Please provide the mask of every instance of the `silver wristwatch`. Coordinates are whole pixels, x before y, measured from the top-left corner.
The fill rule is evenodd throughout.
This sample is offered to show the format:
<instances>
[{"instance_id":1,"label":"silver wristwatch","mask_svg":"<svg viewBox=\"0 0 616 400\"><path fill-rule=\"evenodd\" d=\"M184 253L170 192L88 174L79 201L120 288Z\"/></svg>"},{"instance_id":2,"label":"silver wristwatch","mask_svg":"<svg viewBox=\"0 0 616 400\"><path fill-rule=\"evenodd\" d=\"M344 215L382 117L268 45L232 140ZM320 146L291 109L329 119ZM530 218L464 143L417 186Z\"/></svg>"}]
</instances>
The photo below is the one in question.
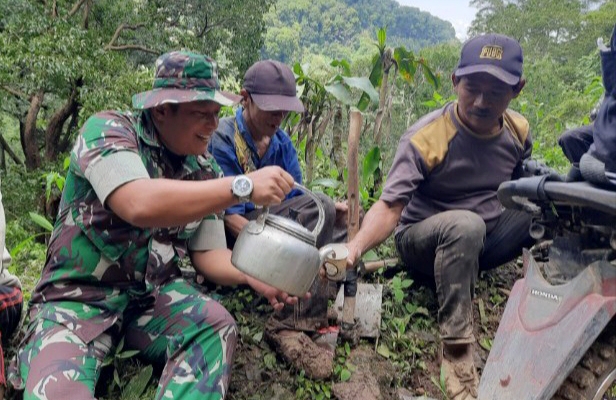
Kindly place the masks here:
<instances>
[{"instance_id":1,"label":"silver wristwatch","mask_svg":"<svg viewBox=\"0 0 616 400\"><path fill-rule=\"evenodd\" d=\"M238 198L241 203L250 202L250 198L253 190L253 183L251 179L245 175L237 175L233 180L231 186L231 190L232 194Z\"/></svg>"}]
</instances>

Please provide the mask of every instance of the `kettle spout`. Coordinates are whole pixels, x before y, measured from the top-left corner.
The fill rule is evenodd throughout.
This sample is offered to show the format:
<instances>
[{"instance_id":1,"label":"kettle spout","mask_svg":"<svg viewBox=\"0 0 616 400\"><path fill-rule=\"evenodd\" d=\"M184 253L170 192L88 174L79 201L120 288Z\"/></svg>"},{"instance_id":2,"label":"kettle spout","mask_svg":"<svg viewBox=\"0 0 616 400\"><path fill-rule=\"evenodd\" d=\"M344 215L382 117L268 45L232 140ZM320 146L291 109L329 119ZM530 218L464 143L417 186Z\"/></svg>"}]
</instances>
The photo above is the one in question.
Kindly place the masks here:
<instances>
[{"instance_id":1,"label":"kettle spout","mask_svg":"<svg viewBox=\"0 0 616 400\"><path fill-rule=\"evenodd\" d=\"M335 257L336 253L333 245L331 243L320 248L319 251L320 264L322 265L329 258Z\"/></svg>"}]
</instances>

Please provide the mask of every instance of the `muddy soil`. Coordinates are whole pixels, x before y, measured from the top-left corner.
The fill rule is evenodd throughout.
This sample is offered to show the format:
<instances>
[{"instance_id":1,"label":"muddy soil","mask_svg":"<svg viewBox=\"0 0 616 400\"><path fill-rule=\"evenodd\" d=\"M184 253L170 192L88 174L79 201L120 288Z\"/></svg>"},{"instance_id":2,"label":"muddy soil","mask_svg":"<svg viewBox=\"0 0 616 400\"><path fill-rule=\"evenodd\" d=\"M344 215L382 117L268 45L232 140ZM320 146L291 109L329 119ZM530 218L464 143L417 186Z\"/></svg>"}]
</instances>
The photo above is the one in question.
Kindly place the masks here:
<instances>
[{"instance_id":1,"label":"muddy soil","mask_svg":"<svg viewBox=\"0 0 616 400\"><path fill-rule=\"evenodd\" d=\"M221 300L237 320L240 334L227 400L284 400L307 399L370 400L410 400L425 396L437 399L443 399L438 383L440 370L438 356L439 342L436 322L437 308L436 298L429 284L416 281L409 289L408 300L423 307L422 324L407 327L405 334L412 342L421 344L419 352L411 353L408 359L385 357L378 348L392 336L385 323L381 325L381 338L377 340L363 340L355 347L338 342L333 377L325 381L310 380L283 360L266 341L263 336L265 323L272 313L271 308L249 290L231 293L227 290L217 293L208 292ZM522 276L520 262L512 262L493 271L483 273L477 287L474 310L475 334L477 339L475 361L480 372L487 358L489 346L495 333L510 290L515 280ZM387 307L387 299L391 300L392 294L388 282L402 271L392 267L384 274L373 277L386 285L383 307ZM106 378L102 377L99 383L103 390L100 398L106 400L120 398L119 389L111 390L112 378L111 374ZM128 380L139 371L140 364L127 360L120 374ZM140 399L154 398L159 370ZM7 349L7 359L14 355L14 347L22 337L22 331ZM20 400L22 395L9 392L7 400ZM340 371L343 367L351 373L349 379L343 379Z\"/></svg>"},{"instance_id":2,"label":"muddy soil","mask_svg":"<svg viewBox=\"0 0 616 400\"><path fill-rule=\"evenodd\" d=\"M440 371L438 353L440 345L437 334L432 330L407 332L426 344L424 353L417 355L421 368L403 370L400 364L382 356L377 350L379 343L374 340L362 340L358 346L354 347L346 358L347 364L352 371L349 381L341 382L340 375L335 373L331 379L326 381L328 390L320 389L322 381L311 381L285 362L258 334L249 337L243 336L237 350L229 396L229 400L310 399L319 398L317 393L328 393L331 399L350 400L408 399L424 396L440 399L444 398L438 386ZM493 271L484 272L479 282L474 302L475 334L477 339L475 361L480 373L486 359L510 290L514 282L522 276L520 262L512 262ZM264 307L262 316L253 309L250 319L251 329L244 329L244 334L257 331L269 315ZM437 306L435 296L430 295L422 306L426 308L436 327ZM434 290L424 284L416 283L409 290ZM344 348L344 344L338 344L338 353Z\"/></svg>"}]
</instances>

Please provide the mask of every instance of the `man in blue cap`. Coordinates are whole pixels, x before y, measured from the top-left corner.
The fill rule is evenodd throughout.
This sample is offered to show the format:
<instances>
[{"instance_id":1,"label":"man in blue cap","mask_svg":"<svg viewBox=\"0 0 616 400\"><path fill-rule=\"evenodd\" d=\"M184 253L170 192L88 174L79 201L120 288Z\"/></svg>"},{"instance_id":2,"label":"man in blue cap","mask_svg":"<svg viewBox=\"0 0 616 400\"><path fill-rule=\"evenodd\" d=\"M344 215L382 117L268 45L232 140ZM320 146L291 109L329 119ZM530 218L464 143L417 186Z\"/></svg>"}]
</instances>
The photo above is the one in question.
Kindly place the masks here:
<instances>
[{"instance_id":1,"label":"man in blue cap","mask_svg":"<svg viewBox=\"0 0 616 400\"><path fill-rule=\"evenodd\" d=\"M508 108L510 101L519 95L525 83L522 74L523 57L521 47L516 40L502 35L488 34L472 38L464 44L458 65L451 78L458 99L421 118L402 136L381 197L369 210L356 237L349 244L349 267L357 262L362 254L385 240L395 228L395 244L402 260L411 271L434 279L439 303L438 320L442 344L442 366L448 398L457 400L476 399L478 378L473 361L473 323L472 298L479 271L494 268L516 257L523 247L534 243L529 235L530 217L522 212L503 209L496 195L500 183L523 175L523 161L530 157L532 146L528 123L524 117Z\"/></svg>"}]
</instances>

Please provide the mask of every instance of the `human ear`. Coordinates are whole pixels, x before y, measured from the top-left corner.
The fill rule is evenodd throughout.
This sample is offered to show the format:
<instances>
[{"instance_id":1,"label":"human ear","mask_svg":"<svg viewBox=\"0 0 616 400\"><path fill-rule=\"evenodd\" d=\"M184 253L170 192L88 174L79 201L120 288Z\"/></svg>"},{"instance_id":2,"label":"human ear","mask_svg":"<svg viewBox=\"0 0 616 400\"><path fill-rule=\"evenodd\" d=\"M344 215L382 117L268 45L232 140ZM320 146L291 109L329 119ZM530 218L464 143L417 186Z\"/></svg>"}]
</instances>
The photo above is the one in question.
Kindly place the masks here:
<instances>
[{"instance_id":1,"label":"human ear","mask_svg":"<svg viewBox=\"0 0 616 400\"><path fill-rule=\"evenodd\" d=\"M517 85L513 86L514 98L518 96L521 92L526 83L525 79L521 78Z\"/></svg>"},{"instance_id":2,"label":"human ear","mask_svg":"<svg viewBox=\"0 0 616 400\"><path fill-rule=\"evenodd\" d=\"M452 83L454 88L456 88L460 81L460 78L458 77L454 74L452 74L451 77Z\"/></svg>"},{"instance_id":3,"label":"human ear","mask_svg":"<svg viewBox=\"0 0 616 400\"><path fill-rule=\"evenodd\" d=\"M240 94L242 98L240 102L240 104L244 107L246 107L248 104L250 97L250 95L247 90L242 88L240 92Z\"/></svg>"},{"instance_id":4,"label":"human ear","mask_svg":"<svg viewBox=\"0 0 616 400\"><path fill-rule=\"evenodd\" d=\"M151 115L153 120L158 124L160 124L165 118L167 114L168 116L169 110L169 109L166 104L162 104L151 109Z\"/></svg>"}]
</instances>

